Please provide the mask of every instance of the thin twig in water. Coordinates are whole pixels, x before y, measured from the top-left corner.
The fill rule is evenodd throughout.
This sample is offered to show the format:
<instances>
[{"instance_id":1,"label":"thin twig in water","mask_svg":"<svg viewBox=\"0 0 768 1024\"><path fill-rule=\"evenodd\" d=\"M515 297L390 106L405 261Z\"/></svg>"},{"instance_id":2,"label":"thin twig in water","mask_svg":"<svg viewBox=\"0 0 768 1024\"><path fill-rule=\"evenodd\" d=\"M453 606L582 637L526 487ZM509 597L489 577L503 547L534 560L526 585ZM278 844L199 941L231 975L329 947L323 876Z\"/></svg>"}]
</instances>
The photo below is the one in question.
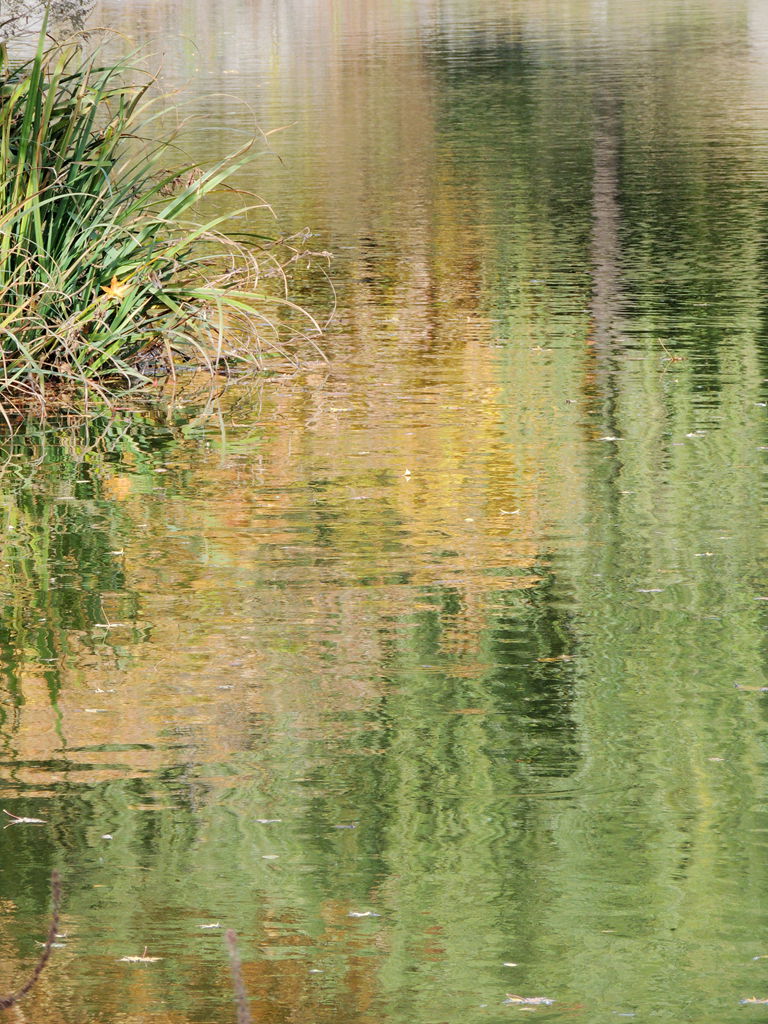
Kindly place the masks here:
<instances>
[{"instance_id":1,"label":"thin twig in water","mask_svg":"<svg viewBox=\"0 0 768 1024\"><path fill-rule=\"evenodd\" d=\"M12 827L12 825L25 824L45 824L46 820L27 817L20 817L5 809L2 812L12 819L4 828Z\"/></svg>"},{"instance_id":2,"label":"thin twig in water","mask_svg":"<svg viewBox=\"0 0 768 1024\"><path fill-rule=\"evenodd\" d=\"M53 871L51 877L52 907L52 919L47 938L39 958L28 980L16 991L0 998L0 1010L6 1010L13 1006L30 991L38 980L50 957L53 945L58 932L61 897L60 879L58 872Z\"/></svg>"},{"instance_id":3,"label":"thin twig in water","mask_svg":"<svg viewBox=\"0 0 768 1024\"><path fill-rule=\"evenodd\" d=\"M237 943L237 937L234 929L228 929L226 933L226 940L229 952L231 971L237 1011L237 1024L253 1024L248 1004L248 999L242 975L241 964Z\"/></svg>"}]
</instances>

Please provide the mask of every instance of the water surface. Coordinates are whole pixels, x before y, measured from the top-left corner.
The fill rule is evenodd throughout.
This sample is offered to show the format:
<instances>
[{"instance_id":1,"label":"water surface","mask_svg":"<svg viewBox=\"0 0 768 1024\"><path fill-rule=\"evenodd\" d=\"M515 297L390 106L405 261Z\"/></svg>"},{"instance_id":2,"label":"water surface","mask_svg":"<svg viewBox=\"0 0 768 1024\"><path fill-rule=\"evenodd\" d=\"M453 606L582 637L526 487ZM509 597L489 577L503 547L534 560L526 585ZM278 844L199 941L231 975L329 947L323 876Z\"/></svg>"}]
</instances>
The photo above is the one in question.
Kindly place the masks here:
<instances>
[{"instance_id":1,"label":"water surface","mask_svg":"<svg viewBox=\"0 0 768 1024\"><path fill-rule=\"evenodd\" d=\"M739 1000L768 995L767 853L766 718L766 331L765 326L768 19L760 0L448 2L99 2L90 19L129 35L169 92L188 82L181 142L193 157L212 160L261 128L271 144L241 181L273 202L277 231L313 230L318 249L332 251L338 309L324 344L330 361L204 403L191 394L83 424L28 424L2 446L0 621L2 808L46 823L8 826L0 836L0 980L10 987L33 960L47 920L49 870L64 877L66 939L26 1007L31 1020L217 1022L235 1019L222 933L237 928L255 1020L409 1024L547 1019L730 1022L766 1013ZM295 288L314 310L332 304L321 274L301 271ZM504 1005L506 994L554 999L552 1006ZM127 962L147 948L154 963Z\"/></svg>"}]
</instances>

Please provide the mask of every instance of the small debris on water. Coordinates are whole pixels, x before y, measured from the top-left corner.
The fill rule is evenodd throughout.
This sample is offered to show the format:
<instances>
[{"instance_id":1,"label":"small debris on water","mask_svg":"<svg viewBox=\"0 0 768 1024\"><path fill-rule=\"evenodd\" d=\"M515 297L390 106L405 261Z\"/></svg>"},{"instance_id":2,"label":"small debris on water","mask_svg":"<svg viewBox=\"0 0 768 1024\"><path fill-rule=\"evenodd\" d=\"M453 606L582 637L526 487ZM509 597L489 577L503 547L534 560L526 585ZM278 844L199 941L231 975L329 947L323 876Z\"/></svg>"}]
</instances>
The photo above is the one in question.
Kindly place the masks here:
<instances>
[{"instance_id":1,"label":"small debris on water","mask_svg":"<svg viewBox=\"0 0 768 1024\"><path fill-rule=\"evenodd\" d=\"M517 995L508 993L504 1002L505 1005L535 1006L540 1005L553 1005L555 1001L551 998L538 996L539 997L524 997Z\"/></svg>"},{"instance_id":2,"label":"small debris on water","mask_svg":"<svg viewBox=\"0 0 768 1024\"><path fill-rule=\"evenodd\" d=\"M148 946L145 946L141 956L125 956L120 958L119 962L142 963L150 963L159 961L163 959L162 957L152 957L147 955Z\"/></svg>"},{"instance_id":3,"label":"small debris on water","mask_svg":"<svg viewBox=\"0 0 768 1024\"><path fill-rule=\"evenodd\" d=\"M100 837L104 840L112 840L113 836L110 834L104 834Z\"/></svg>"},{"instance_id":4,"label":"small debris on water","mask_svg":"<svg viewBox=\"0 0 768 1024\"><path fill-rule=\"evenodd\" d=\"M352 830L358 828L357 823L350 823L346 824L337 824L332 826L333 829L338 830Z\"/></svg>"},{"instance_id":5,"label":"small debris on water","mask_svg":"<svg viewBox=\"0 0 768 1024\"><path fill-rule=\"evenodd\" d=\"M262 855L262 859L269 860L275 860L279 859L279 855L271 854L269 855Z\"/></svg>"},{"instance_id":6,"label":"small debris on water","mask_svg":"<svg viewBox=\"0 0 768 1024\"><path fill-rule=\"evenodd\" d=\"M768 999L764 998L749 997L740 1000L740 1005L764 1005L768 1004Z\"/></svg>"},{"instance_id":7,"label":"small debris on water","mask_svg":"<svg viewBox=\"0 0 768 1024\"><path fill-rule=\"evenodd\" d=\"M353 918L376 918L381 916L380 914L372 911L367 911L361 912L351 911L348 913L348 917Z\"/></svg>"},{"instance_id":8,"label":"small debris on water","mask_svg":"<svg viewBox=\"0 0 768 1024\"><path fill-rule=\"evenodd\" d=\"M638 588L637 591L639 593L662 593L664 588Z\"/></svg>"},{"instance_id":9,"label":"small debris on water","mask_svg":"<svg viewBox=\"0 0 768 1024\"><path fill-rule=\"evenodd\" d=\"M273 819L259 818L255 819L256 823L263 824L269 824L278 823L282 822L282 819Z\"/></svg>"},{"instance_id":10,"label":"small debris on water","mask_svg":"<svg viewBox=\"0 0 768 1024\"><path fill-rule=\"evenodd\" d=\"M45 819L40 819L29 817L20 817L5 809L3 809L3 813L13 820L4 825L4 829L14 825L25 824L31 824L40 825L46 823Z\"/></svg>"},{"instance_id":11,"label":"small debris on water","mask_svg":"<svg viewBox=\"0 0 768 1024\"><path fill-rule=\"evenodd\" d=\"M214 922L202 924L198 927L203 930L213 929L217 929L221 927L220 922Z\"/></svg>"},{"instance_id":12,"label":"small debris on water","mask_svg":"<svg viewBox=\"0 0 768 1024\"><path fill-rule=\"evenodd\" d=\"M517 967L519 963L513 962L503 962L502 966L509 967Z\"/></svg>"},{"instance_id":13,"label":"small debris on water","mask_svg":"<svg viewBox=\"0 0 768 1024\"><path fill-rule=\"evenodd\" d=\"M308 973L313 974L320 974L325 973L320 969L309 969Z\"/></svg>"}]
</instances>

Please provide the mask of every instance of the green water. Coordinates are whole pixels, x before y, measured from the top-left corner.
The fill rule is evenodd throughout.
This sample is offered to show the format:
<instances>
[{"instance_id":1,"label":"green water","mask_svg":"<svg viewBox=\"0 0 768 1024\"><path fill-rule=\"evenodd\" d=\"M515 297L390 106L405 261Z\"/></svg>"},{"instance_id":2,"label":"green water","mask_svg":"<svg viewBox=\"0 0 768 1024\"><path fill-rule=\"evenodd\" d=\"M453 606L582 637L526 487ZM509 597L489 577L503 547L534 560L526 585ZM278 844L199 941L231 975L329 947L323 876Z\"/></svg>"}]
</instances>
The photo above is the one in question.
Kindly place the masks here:
<instances>
[{"instance_id":1,"label":"green water","mask_svg":"<svg viewBox=\"0 0 768 1024\"><path fill-rule=\"evenodd\" d=\"M34 960L47 925L51 868L63 875L65 939L25 1005L26 1019L50 1022L234 1022L223 930L237 929L254 1021L360 1024L475 1024L525 1018L720 1023L768 1017L743 998L767 996L768 912L768 754L766 512L768 372L768 14L763 0L520 0L125 2L101 0L90 18L130 36L169 92L188 82L182 142L193 156L212 159L261 126L272 145L242 182L273 202L281 231L313 230L317 249L330 250L338 305L324 344L330 361L205 402L190 393L82 423L26 423L0 445L0 809L45 820L0 832L0 989L15 985ZM325 316L333 302L321 274L299 272L299 298ZM553 999L552 1005L505 1005L506 994Z\"/></svg>"}]
</instances>

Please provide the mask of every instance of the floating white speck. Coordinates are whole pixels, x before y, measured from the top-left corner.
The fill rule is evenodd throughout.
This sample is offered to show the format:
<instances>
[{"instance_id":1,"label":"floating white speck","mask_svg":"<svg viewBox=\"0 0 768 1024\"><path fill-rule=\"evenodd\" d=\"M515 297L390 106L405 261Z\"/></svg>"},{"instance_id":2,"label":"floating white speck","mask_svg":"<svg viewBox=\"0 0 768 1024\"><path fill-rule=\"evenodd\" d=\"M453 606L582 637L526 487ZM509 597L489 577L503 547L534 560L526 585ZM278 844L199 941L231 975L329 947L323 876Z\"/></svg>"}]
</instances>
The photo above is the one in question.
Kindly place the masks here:
<instances>
[{"instance_id":1,"label":"floating white speck","mask_svg":"<svg viewBox=\"0 0 768 1024\"><path fill-rule=\"evenodd\" d=\"M106 840L111 841L114 837L110 834L104 834L100 837L104 840Z\"/></svg>"},{"instance_id":2,"label":"floating white speck","mask_svg":"<svg viewBox=\"0 0 768 1024\"><path fill-rule=\"evenodd\" d=\"M348 912L348 917L353 918L374 918L382 916L378 913L371 911L359 912L353 911Z\"/></svg>"}]
</instances>

